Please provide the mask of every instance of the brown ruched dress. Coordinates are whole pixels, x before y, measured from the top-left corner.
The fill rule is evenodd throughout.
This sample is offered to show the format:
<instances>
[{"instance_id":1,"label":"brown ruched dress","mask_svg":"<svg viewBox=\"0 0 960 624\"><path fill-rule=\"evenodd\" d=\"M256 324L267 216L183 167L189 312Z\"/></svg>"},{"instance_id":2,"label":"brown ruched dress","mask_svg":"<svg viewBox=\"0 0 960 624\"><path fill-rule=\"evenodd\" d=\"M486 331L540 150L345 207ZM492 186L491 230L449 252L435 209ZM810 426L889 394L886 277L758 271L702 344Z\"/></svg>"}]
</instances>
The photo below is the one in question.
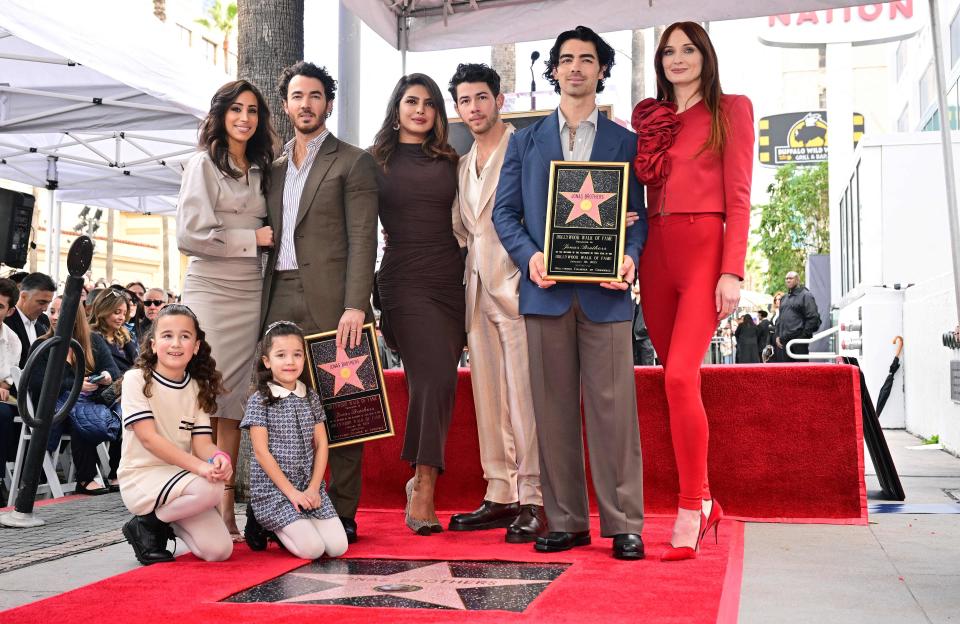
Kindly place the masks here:
<instances>
[{"instance_id":1,"label":"brown ruched dress","mask_svg":"<svg viewBox=\"0 0 960 624\"><path fill-rule=\"evenodd\" d=\"M463 281L464 263L452 227L452 207L457 191L456 163L428 157L418 144L400 144L388 163L388 171L379 170L379 217L388 238L377 279L384 336L400 353L408 384L409 401L402 460L444 469L444 447L454 407L458 362L465 344L465 300Z\"/></svg>"}]
</instances>

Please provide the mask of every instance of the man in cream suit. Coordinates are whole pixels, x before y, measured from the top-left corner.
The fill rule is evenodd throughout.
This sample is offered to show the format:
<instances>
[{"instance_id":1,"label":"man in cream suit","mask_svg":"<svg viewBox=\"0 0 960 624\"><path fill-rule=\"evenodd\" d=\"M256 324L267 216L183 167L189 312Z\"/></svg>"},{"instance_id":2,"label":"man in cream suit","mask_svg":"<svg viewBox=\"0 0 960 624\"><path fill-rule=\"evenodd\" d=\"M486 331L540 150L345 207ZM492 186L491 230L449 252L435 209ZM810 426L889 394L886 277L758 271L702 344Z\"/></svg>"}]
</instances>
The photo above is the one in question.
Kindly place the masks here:
<instances>
[{"instance_id":1,"label":"man in cream suit","mask_svg":"<svg viewBox=\"0 0 960 624\"><path fill-rule=\"evenodd\" d=\"M466 531L507 527L506 541L513 543L531 542L547 532L540 484L537 439L530 385L525 324L519 312L518 292L520 272L499 241L491 217L500 170L513 127L500 119L499 110L503 103L498 73L484 64L460 64L448 87L458 112L475 139L471 150L459 160L458 197L453 209L454 228L461 243L467 247L466 270L466 323L482 464L487 485L486 497L477 511L452 516L449 529Z\"/></svg>"}]
</instances>

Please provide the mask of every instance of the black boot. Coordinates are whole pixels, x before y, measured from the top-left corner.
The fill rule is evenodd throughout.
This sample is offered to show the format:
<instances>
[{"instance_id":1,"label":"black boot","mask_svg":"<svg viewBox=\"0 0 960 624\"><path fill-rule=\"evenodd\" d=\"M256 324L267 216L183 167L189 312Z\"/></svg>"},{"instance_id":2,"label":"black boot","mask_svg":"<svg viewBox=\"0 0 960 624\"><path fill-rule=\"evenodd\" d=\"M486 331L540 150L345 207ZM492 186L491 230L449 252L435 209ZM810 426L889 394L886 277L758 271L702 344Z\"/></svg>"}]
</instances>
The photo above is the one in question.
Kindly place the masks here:
<instances>
[{"instance_id":1,"label":"black boot","mask_svg":"<svg viewBox=\"0 0 960 624\"><path fill-rule=\"evenodd\" d=\"M243 533L246 543L251 550L256 551L261 551L266 549L268 544L268 540L271 534L263 528L257 520L252 509L252 505L248 503L246 509L246 522Z\"/></svg>"},{"instance_id":2,"label":"black boot","mask_svg":"<svg viewBox=\"0 0 960 624\"><path fill-rule=\"evenodd\" d=\"M134 549L137 560L144 565L150 565L155 563L175 561L173 555L165 549L169 532L169 525L159 520L153 512L143 516L135 516L122 526L122 532L124 536Z\"/></svg>"}]
</instances>

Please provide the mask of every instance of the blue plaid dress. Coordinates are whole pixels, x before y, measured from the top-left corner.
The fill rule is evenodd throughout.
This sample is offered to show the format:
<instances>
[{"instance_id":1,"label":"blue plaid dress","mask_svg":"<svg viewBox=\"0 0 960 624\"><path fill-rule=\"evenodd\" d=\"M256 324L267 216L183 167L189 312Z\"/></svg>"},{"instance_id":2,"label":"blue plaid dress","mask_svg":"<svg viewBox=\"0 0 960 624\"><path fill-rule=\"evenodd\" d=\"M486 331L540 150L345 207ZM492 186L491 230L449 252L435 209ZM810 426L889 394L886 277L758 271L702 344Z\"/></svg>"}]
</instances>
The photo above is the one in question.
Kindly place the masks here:
<instances>
[{"instance_id":1,"label":"blue plaid dress","mask_svg":"<svg viewBox=\"0 0 960 624\"><path fill-rule=\"evenodd\" d=\"M265 404L259 391L248 399L240 427L248 429L253 426L266 427L268 434L268 449L291 484L302 492L307 486L312 474L314 458L313 437L314 426L326 419L319 397L311 388L303 398L291 393L269 405ZM326 519L338 516L326 492L326 486L323 482L320 487L321 505L317 510L298 511L267 475L252 454L250 460L250 493L252 507L256 518L264 528L270 531L276 531L298 520L310 518Z\"/></svg>"}]
</instances>

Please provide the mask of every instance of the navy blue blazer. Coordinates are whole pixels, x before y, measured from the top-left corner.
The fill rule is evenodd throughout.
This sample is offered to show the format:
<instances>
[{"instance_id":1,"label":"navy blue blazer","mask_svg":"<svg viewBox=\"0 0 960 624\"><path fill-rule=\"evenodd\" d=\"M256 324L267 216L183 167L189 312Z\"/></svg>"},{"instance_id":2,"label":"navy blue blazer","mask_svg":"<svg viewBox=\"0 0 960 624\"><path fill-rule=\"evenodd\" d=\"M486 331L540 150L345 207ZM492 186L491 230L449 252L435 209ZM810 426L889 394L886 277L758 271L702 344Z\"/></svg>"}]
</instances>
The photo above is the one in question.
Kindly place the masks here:
<instances>
[{"instance_id":1,"label":"navy blue blazer","mask_svg":"<svg viewBox=\"0 0 960 624\"><path fill-rule=\"evenodd\" d=\"M633 307L629 291L608 290L596 284L560 283L543 290L529 279L529 260L537 252L542 252L545 233L550 161L564 159L560 141L558 112L554 113L515 133L510 140L500 175L492 219L501 242L522 273L520 284L520 314L560 316L569 310L575 292L582 310L592 322L633 321ZM595 140L590 160L601 162L627 162L632 164L636 154L637 138L634 133L616 124L600 113ZM635 176L630 174L628 195L629 209L639 215L639 220L626 230L625 252L637 264L646 239L647 227L643 188Z\"/></svg>"}]
</instances>

